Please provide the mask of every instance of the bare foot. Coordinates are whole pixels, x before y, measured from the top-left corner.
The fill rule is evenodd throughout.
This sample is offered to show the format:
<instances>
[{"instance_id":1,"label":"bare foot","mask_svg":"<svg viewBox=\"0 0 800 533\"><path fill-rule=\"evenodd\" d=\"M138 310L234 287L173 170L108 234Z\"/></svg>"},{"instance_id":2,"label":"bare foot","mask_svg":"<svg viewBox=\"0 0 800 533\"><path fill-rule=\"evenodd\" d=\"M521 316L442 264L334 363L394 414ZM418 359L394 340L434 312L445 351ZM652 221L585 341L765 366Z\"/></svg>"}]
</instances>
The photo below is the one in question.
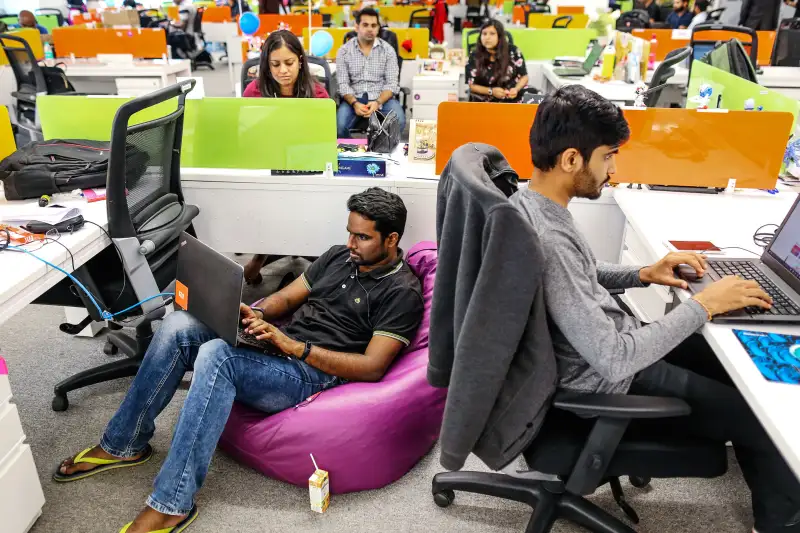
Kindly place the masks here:
<instances>
[{"instance_id":1,"label":"bare foot","mask_svg":"<svg viewBox=\"0 0 800 533\"><path fill-rule=\"evenodd\" d=\"M75 456L74 456L63 461L59 467L59 471L61 474L68 475L78 472L83 472L92 470L101 465L97 465L89 463L82 463L74 464L74 460ZM119 458L107 453L98 445L88 452L83 457L103 459L121 459ZM137 460L143 456L145 452L144 451L132 457L123 459L125 461L133 461Z\"/></svg>"},{"instance_id":2,"label":"bare foot","mask_svg":"<svg viewBox=\"0 0 800 533\"><path fill-rule=\"evenodd\" d=\"M187 515L171 515L163 514L149 507L145 507L139 514L128 529L127 533L146 533L157 530L170 528L175 526L185 519Z\"/></svg>"}]
</instances>

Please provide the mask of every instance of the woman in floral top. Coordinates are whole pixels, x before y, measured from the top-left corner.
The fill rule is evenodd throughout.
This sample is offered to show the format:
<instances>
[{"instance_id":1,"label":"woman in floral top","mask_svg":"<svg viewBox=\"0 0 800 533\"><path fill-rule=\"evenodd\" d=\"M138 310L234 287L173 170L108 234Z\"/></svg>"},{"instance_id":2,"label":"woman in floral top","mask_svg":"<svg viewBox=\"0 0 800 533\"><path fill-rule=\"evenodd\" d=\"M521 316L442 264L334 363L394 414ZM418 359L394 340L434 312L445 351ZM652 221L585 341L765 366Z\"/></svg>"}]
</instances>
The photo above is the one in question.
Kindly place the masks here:
<instances>
[{"instance_id":1,"label":"woman in floral top","mask_svg":"<svg viewBox=\"0 0 800 533\"><path fill-rule=\"evenodd\" d=\"M483 25L480 30L480 36L475 49L470 55L466 70L466 78L470 91L470 101L491 102L518 102L521 98L521 90L527 85L528 79L524 58L515 45L509 44L502 24L496 20L490 20Z\"/></svg>"}]
</instances>

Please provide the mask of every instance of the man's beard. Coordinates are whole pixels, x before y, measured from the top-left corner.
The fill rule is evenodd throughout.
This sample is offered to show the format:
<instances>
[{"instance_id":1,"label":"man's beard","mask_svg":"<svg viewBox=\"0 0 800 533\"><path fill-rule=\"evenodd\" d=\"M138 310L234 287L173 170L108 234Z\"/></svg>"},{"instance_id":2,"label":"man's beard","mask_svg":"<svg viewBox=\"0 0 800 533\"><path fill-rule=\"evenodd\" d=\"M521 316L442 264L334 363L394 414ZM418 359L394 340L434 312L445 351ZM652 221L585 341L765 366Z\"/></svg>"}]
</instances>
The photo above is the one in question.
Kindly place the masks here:
<instances>
[{"instance_id":1,"label":"man's beard","mask_svg":"<svg viewBox=\"0 0 800 533\"><path fill-rule=\"evenodd\" d=\"M596 180L594 175L588 168L584 167L579 172L574 179L575 196L592 200L600 199L603 186L610 180L610 176L607 176L606 180L598 187L596 184Z\"/></svg>"},{"instance_id":2,"label":"man's beard","mask_svg":"<svg viewBox=\"0 0 800 533\"><path fill-rule=\"evenodd\" d=\"M360 257L351 260L358 266L372 266L385 260L388 256L388 250L384 249L375 259L368 261Z\"/></svg>"}]
</instances>

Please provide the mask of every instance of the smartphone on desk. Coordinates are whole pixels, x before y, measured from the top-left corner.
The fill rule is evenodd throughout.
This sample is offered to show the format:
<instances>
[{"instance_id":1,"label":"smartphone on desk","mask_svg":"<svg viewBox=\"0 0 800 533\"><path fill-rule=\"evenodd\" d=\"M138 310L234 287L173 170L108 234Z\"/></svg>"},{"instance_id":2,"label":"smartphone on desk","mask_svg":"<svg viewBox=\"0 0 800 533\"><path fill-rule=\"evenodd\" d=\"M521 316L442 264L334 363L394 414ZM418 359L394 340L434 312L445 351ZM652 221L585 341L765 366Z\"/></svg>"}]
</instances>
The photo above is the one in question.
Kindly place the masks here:
<instances>
[{"instance_id":1,"label":"smartphone on desk","mask_svg":"<svg viewBox=\"0 0 800 533\"><path fill-rule=\"evenodd\" d=\"M665 243L670 250L676 252L690 252L699 253L707 255L719 255L724 254L724 251L710 241L696 241L674 240L670 240Z\"/></svg>"}]
</instances>

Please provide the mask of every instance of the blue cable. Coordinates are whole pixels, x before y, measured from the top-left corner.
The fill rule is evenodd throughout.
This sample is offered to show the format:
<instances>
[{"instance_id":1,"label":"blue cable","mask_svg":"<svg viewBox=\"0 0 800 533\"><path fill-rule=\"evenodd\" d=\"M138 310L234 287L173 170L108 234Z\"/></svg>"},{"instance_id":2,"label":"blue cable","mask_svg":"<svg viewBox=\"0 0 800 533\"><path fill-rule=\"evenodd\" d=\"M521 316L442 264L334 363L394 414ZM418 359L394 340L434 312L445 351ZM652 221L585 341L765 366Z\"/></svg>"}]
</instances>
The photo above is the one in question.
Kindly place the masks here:
<instances>
[{"instance_id":1,"label":"blue cable","mask_svg":"<svg viewBox=\"0 0 800 533\"><path fill-rule=\"evenodd\" d=\"M109 311L104 311L97 302L94 297L82 283L70 273L58 266L48 261L21 247L9 245L7 248L25 253L33 257L64 274L69 278L81 289L86 293L90 300L96 308L101 317L105 320L109 320L115 317L139 306L149 301L162 296L172 297L175 293L160 293L149 297L120 311L113 313Z\"/></svg>"}]
</instances>

